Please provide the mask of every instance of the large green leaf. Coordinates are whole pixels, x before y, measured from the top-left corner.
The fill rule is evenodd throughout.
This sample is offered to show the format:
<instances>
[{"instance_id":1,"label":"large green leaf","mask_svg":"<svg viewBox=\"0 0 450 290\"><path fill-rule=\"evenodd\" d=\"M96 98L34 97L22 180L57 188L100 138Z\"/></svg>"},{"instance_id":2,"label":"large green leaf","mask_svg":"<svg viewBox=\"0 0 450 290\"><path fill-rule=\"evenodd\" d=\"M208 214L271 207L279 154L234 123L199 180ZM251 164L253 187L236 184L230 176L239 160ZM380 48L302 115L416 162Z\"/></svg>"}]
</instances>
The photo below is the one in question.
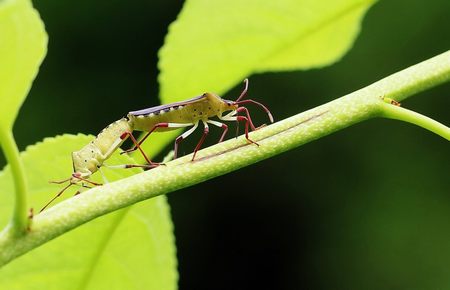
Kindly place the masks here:
<instances>
[{"instance_id":1,"label":"large green leaf","mask_svg":"<svg viewBox=\"0 0 450 290\"><path fill-rule=\"evenodd\" d=\"M47 35L45 31L44 26L37 12L33 7L31 1L27 0L5 0L0 2L0 100L1 104L0 109L0 126L4 129L11 129L20 108L31 87L32 82L37 74L39 66L45 56L47 49Z\"/></svg>"},{"instance_id":2,"label":"large green leaf","mask_svg":"<svg viewBox=\"0 0 450 290\"><path fill-rule=\"evenodd\" d=\"M376 0L325 0L321 1L305 0L280 0L276 1L240 0L220 0L216 1L200 0L187 0L177 20L171 25L164 45L160 52L159 67L161 71L159 78L163 103L171 102L188 98L208 90L221 94L249 75L256 72L306 69L328 65L340 59L351 46L358 33L362 16Z\"/></svg>"},{"instance_id":3,"label":"large green leaf","mask_svg":"<svg viewBox=\"0 0 450 290\"><path fill-rule=\"evenodd\" d=\"M0 289L16 290L31 289L79 290L124 289L130 290L161 289L177 289L177 281L175 248L169 209L165 196L161 196L99 218L60 237L11 262L0 271ZM57 180L69 177L72 170L71 165L70 152L78 150L93 138L82 135L75 136L65 135L61 137L47 139L42 143L29 147L21 156L27 172L31 194L30 198L31 206L37 211L60 189L62 185L48 184L48 180ZM0 226L5 226L11 213L13 185L11 179L11 173L8 166L0 175ZM123 178L141 170L122 170L104 169L105 174L110 181ZM134 163L130 158L116 154L109 160L108 164ZM74 189L65 193L66 198L78 198L72 197ZM101 176L96 175L94 180L101 181Z\"/></svg>"}]
</instances>

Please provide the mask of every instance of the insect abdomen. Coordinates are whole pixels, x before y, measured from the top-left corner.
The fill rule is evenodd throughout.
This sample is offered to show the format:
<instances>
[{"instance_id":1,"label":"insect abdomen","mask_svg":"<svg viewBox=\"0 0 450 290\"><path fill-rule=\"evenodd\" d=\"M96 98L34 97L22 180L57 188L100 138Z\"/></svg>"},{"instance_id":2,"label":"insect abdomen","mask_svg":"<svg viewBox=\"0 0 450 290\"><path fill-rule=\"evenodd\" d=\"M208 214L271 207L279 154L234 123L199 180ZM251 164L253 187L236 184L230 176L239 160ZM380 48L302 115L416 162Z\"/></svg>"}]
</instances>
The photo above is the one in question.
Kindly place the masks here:
<instances>
[{"instance_id":1,"label":"insect abdomen","mask_svg":"<svg viewBox=\"0 0 450 290\"><path fill-rule=\"evenodd\" d=\"M112 148L116 148L120 146L121 136L126 132L132 132L134 129L132 125L127 118L123 118L113 123L112 123L102 130L93 141L94 145L99 149L102 154L108 154Z\"/></svg>"}]
</instances>

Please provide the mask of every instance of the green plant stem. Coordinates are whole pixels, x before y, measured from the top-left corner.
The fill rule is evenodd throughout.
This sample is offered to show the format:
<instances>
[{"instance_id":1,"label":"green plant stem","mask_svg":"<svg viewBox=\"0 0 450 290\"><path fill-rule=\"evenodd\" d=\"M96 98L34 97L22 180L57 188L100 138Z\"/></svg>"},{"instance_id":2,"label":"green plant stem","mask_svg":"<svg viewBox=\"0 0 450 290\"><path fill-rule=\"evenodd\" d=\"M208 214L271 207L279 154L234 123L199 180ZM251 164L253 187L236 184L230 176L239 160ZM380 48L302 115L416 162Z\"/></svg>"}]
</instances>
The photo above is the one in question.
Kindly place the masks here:
<instances>
[{"instance_id":1,"label":"green plant stem","mask_svg":"<svg viewBox=\"0 0 450 290\"><path fill-rule=\"evenodd\" d=\"M0 265L4 265L16 257L76 227L97 217L146 199L187 187L276 155L354 124L370 118L386 116L386 104L380 96L387 96L399 100L444 82L450 80L450 51L390 76L369 86L328 103L278 122L251 133L250 138L258 143L259 147L247 142L243 136L204 149L198 152L196 160L192 163L191 156L182 157L156 168L104 186L93 188L89 192L64 201L34 217L31 230L26 236L14 237L9 227L0 232ZM302 170L301 164L298 170Z\"/></svg>"},{"instance_id":2,"label":"green plant stem","mask_svg":"<svg viewBox=\"0 0 450 290\"><path fill-rule=\"evenodd\" d=\"M10 130L0 128L0 137L1 143L5 156L13 174L15 190L15 202L13 214L11 222L11 231L13 231L15 236L24 234L28 226L27 207L27 185L25 177L25 172L19 156L19 151L12 133Z\"/></svg>"},{"instance_id":3,"label":"green plant stem","mask_svg":"<svg viewBox=\"0 0 450 290\"><path fill-rule=\"evenodd\" d=\"M383 107L381 115L382 117L399 120L414 124L421 127L426 129L450 141L450 128L426 116L422 115L418 113L404 108L386 103Z\"/></svg>"}]
</instances>

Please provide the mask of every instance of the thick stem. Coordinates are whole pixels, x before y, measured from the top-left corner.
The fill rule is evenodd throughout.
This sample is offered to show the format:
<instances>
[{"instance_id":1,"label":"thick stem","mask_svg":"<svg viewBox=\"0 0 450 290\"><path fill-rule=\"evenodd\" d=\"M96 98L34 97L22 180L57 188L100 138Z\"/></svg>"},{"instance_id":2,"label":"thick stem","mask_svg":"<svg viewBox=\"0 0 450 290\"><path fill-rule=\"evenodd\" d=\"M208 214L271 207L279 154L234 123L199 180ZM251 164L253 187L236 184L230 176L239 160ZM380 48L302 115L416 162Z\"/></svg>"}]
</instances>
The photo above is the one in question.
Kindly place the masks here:
<instances>
[{"instance_id":1,"label":"thick stem","mask_svg":"<svg viewBox=\"0 0 450 290\"><path fill-rule=\"evenodd\" d=\"M444 82L450 80L450 51L395 74L360 90L323 105L268 126L251 133L250 138L260 145L249 144L244 137L229 140L199 151L196 159L192 162L192 156L185 156L153 169L122 180L89 190L89 194L83 194L60 203L34 217L32 230L26 235L19 237L12 235L10 226L0 233L0 265L4 265L16 257L88 221L105 214L143 200L190 186L276 155L354 124L370 118L386 116L386 104L380 96L387 96L399 100Z\"/></svg>"}]
</instances>

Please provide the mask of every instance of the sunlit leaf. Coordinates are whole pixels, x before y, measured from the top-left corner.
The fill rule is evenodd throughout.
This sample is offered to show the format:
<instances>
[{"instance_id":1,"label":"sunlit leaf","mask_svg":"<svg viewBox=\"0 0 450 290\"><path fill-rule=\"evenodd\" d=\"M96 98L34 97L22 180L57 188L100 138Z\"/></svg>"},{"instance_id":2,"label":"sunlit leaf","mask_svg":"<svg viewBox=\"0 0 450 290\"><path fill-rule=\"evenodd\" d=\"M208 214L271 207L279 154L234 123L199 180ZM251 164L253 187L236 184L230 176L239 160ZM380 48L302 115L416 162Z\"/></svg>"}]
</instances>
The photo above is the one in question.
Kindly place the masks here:
<instances>
[{"instance_id":1,"label":"sunlit leaf","mask_svg":"<svg viewBox=\"0 0 450 290\"><path fill-rule=\"evenodd\" d=\"M43 22L29 0L6 0L0 2L0 100L1 104L0 109L0 126L6 129L10 129L17 115L19 110L31 87L32 82L37 74L39 66L45 56L47 49L47 35L45 31Z\"/></svg>"},{"instance_id":2,"label":"sunlit leaf","mask_svg":"<svg viewBox=\"0 0 450 290\"><path fill-rule=\"evenodd\" d=\"M159 67L161 71L159 78L161 89L161 96L164 103L185 99L207 91L211 91L221 94L235 85L252 73L270 71L281 71L299 69L306 69L328 65L340 59L350 48L359 31L362 16L376 0L328 0L322 1L300 0L260 1L222 0L218 1L196 0L187 0L177 20L171 25L163 47L160 52Z\"/></svg>"},{"instance_id":3,"label":"sunlit leaf","mask_svg":"<svg viewBox=\"0 0 450 290\"><path fill-rule=\"evenodd\" d=\"M0 289L24 289L71 290L90 289L94 290L109 289L143 290L148 289L177 289L177 278L175 248L169 209L165 196L161 196L99 218L70 232L11 262L0 271ZM55 138L50 138L27 149L21 156L27 171L30 192L31 206L37 211L58 192L62 185L49 184L48 180L59 180L69 177L72 171L70 153L79 149L93 138L82 135L75 136L65 135ZM13 186L8 166L0 175L0 226L7 224L11 211ZM105 169L105 174L110 182L141 171L136 169L131 170ZM115 154L107 164L126 164L133 163L133 159ZM65 193L66 198L73 198L74 189ZM95 176L94 180L101 181L101 176Z\"/></svg>"}]
</instances>

